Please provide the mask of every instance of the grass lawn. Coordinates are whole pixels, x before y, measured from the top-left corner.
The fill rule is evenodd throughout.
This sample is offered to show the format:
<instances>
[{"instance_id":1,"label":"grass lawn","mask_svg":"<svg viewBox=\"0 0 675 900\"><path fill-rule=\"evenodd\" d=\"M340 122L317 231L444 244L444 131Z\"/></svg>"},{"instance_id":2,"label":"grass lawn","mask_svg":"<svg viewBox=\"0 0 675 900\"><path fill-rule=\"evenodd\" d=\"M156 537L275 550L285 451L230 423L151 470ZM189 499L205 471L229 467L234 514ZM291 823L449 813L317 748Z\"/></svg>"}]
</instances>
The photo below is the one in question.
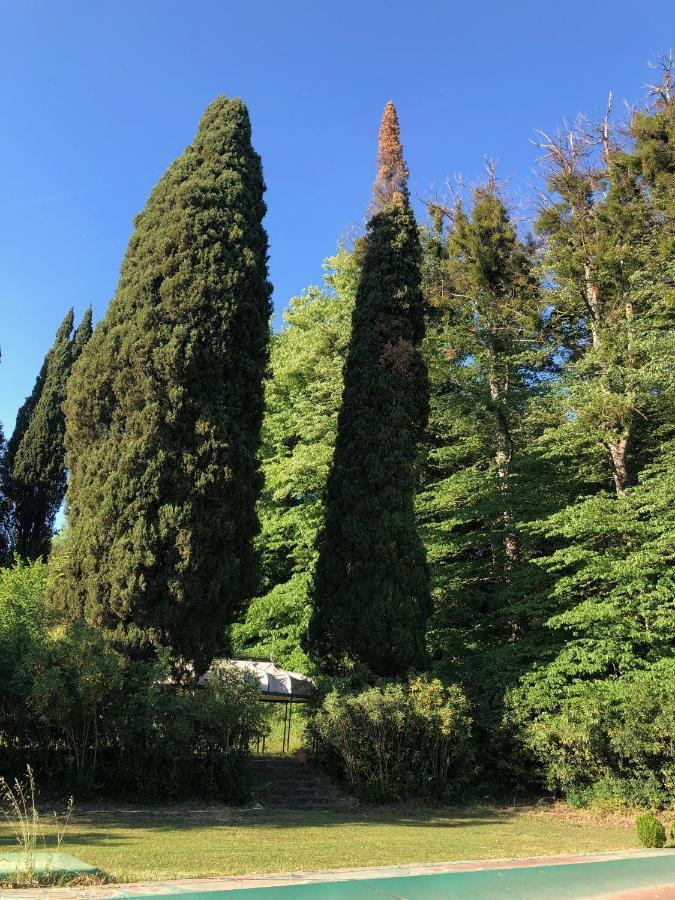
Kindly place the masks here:
<instances>
[{"instance_id":1,"label":"grass lawn","mask_svg":"<svg viewBox=\"0 0 675 900\"><path fill-rule=\"evenodd\" d=\"M113 880L128 881L398 864L625 849L636 846L631 819L614 816L599 817L558 806L543 808L537 807L425 810L417 808L366 808L333 812L247 811L222 808L200 809L170 807L152 810L117 810L102 807L75 814L62 850L104 870ZM7 825L0 826L0 850L10 848L11 837Z\"/></svg>"}]
</instances>

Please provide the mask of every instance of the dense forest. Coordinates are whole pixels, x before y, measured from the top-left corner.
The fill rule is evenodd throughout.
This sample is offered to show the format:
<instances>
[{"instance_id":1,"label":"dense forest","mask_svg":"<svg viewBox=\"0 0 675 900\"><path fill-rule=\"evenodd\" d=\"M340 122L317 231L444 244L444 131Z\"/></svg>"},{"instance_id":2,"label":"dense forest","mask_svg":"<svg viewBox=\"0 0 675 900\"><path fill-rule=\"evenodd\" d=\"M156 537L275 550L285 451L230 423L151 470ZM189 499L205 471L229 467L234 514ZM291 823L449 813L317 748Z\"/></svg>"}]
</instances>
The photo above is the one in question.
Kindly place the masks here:
<instances>
[{"instance_id":1,"label":"dense forest","mask_svg":"<svg viewBox=\"0 0 675 900\"><path fill-rule=\"evenodd\" d=\"M550 787L634 792L672 790L675 768L653 769L659 751L675 731L675 375L675 112L668 66L644 110L633 113L627 134L608 117L596 124L583 119L554 136L540 135L542 185L532 223L516 219L492 165L473 189L457 189L449 202L429 201L428 220L420 229L426 334L421 348L428 371L430 410L416 465L416 521L428 558L433 607L427 630L428 667L444 680L459 682L471 698L484 768L501 778L529 781L533 761L544 761ZM325 287L313 287L288 305L284 328L273 336L262 451L265 486L259 508L263 532L258 539L264 588L233 633L236 652L272 656L291 667L312 668L302 642L312 616L311 589L328 476L342 400L343 367L348 358L353 311L366 258L361 237L325 261ZM366 550L378 542L367 516L358 539Z\"/></svg>"},{"instance_id":2,"label":"dense forest","mask_svg":"<svg viewBox=\"0 0 675 900\"><path fill-rule=\"evenodd\" d=\"M240 725L241 745L262 726L227 679L209 695L156 697L161 679L185 684L190 672L203 673L217 655L261 656L315 676L322 692L308 727L319 753L336 764L344 722L353 733L378 714L407 709L408 769L433 730L454 743L425 784L461 790L553 790L573 800L649 806L675 803L675 104L672 60L666 58L646 100L624 123L613 121L611 105L599 123L582 118L552 135L539 133L540 186L527 217L515 208L492 162L474 186L451 185L448 198L430 197L421 223L413 215L396 110L388 103L382 120L376 181L365 230L324 262L325 281L289 301L281 328L270 336L263 178L244 104L222 98L206 110L196 140L162 177L136 222L114 300L92 334L90 312L75 332L68 312L9 439L2 444L0 616L0 760L9 771L26 752L53 775L60 751L96 780L96 758L167 759L193 753L223 696ZM165 732L179 713L191 722L170 752L146 736L155 703ZM70 680L70 707L50 709L58 681ZM92 664L87 690L71 682L82 658ZM66 527L48 546L67 486ZM53 735L77 719L67 753ZM388 795L415 792L402 775ZM211 734L207 758L222 752L222 739ZM217 785L235 797L231 772ZM91 750L93 722L102 746Z\"/></svg>"}]
</instances>

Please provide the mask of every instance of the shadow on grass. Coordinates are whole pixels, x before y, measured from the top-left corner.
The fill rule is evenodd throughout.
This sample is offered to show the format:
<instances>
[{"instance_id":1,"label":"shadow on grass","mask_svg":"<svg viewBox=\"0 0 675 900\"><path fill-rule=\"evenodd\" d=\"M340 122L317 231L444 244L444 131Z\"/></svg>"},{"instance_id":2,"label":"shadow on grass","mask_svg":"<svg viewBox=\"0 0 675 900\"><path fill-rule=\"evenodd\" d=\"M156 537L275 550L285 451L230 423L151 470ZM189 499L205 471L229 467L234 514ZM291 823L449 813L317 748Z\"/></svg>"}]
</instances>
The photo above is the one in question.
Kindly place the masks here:
<instances>
[{"instance_id":1,"label":"shadow on grass","mask_svg":"<svg viewBox=\"0 0 675 900\"><path fill-rule=\"evenodd\" d=\"M101 831L71 831L66 833L65 839L60 845L55 834L46 834L44 841L39 841L39 851L54 851L59 850L70 854L70 848L76 845L117 844L129 843L123 835L111 834L103 830L103 825ZM0 858L3 852L20 852L20 848L14 836L6 836L0 835Z\"/></svg>"},{"instance_id":2,"label":"shadow on grass","mask_svg":"<svg viewBox=\"0 0 675 900\"><path fill-rule=\"evenodd\" d=\"M382 807L361 807L345 810L300 810L242 809L226 807L201 808L193 810L182 807L132 810L91 809L80 813L73 821L73 830L69 838L70 843L84 844L107 841L118 843L126 842L124 835L110 834L107 829L125 829L135 832L142 830L164 833L200 830L220 827L250 830L269 829L326 828L349 826L399 826L415 828L451 829L471 827L485 827L504 824L518 815L518 810L417 809ZM81 832L76 829L84 826L91 830Z\"/></svg>"}]
</instances>

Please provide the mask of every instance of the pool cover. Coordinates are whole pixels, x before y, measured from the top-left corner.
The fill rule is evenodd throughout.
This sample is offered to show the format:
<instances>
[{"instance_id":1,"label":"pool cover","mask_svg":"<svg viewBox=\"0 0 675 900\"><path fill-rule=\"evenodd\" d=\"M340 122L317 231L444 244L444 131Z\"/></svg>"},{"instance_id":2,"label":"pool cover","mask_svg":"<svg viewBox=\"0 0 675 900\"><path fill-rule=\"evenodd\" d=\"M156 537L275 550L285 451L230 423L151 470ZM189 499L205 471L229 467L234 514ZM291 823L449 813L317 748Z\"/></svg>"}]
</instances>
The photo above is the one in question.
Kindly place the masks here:
<instances>
[{"instance_id":1,"label":"pool cover","mask_svg":"<svg viewBox=\"0 0 675 900\"><path fill-rule=\"evenodd\" d=\"M554 898L605 898L658 887L667 889L668 893L659 892L655 897L675 897L675 851L657 856L649 855L593 862L523 866L508 866L430 874L292 884L234 888L235 892L240 892L242 900L355 900L374 900L378 898L397 900L447 900L454 898L465 900L482 900L500 898L517 898L521 900L550 900ZM163 900L172 895L183 900L216 900L216 894L230 894L233 889L193 891L182 888L172 894L163 890L158 891ZM115 893L118 898L139 896L123 889Z\"/></svg>"},{"instance_id":2,"label":"pool cover","mask_svg":"<svg viewBox=\"0 0 675 900\"><path fill-rule=\"evenodd\" d=\"M53 875L59 880L73 878L79 875L95 875L98 871L95 867L79 860L74 857L62 852L49 852L41 851L29 854L18 852L4 853L0 848L0 882L10 879L18 873L25 872L28 868L38 876Z\"/></svg>"}]
</instances>

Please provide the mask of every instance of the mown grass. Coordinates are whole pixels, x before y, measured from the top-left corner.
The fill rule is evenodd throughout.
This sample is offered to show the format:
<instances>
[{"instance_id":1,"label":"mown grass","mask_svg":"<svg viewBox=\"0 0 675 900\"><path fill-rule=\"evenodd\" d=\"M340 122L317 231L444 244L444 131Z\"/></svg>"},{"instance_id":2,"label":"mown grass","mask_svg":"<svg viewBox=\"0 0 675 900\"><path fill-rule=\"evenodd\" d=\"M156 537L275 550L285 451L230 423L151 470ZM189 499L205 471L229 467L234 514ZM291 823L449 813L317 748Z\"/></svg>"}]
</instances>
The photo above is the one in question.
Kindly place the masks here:
<instances>
[{"instance_id":1,"label":"mown grass","mask_svg":"<svg viewBox=\"0 0 675 900\"><path fill-rule=\"evenodd\" d=\"M636 846L632 820L615 816L598 817L557 806L546 808L535 807L428 810L420 808L358 808L353 810L302 812L179 807L117 810L105 807L76 812L62 850L102 869L111 880L130 881L399 864L615 850ZM11 838L6 827L0 825L0 851L10 849Z\"/></svg>"}]
</instances>

